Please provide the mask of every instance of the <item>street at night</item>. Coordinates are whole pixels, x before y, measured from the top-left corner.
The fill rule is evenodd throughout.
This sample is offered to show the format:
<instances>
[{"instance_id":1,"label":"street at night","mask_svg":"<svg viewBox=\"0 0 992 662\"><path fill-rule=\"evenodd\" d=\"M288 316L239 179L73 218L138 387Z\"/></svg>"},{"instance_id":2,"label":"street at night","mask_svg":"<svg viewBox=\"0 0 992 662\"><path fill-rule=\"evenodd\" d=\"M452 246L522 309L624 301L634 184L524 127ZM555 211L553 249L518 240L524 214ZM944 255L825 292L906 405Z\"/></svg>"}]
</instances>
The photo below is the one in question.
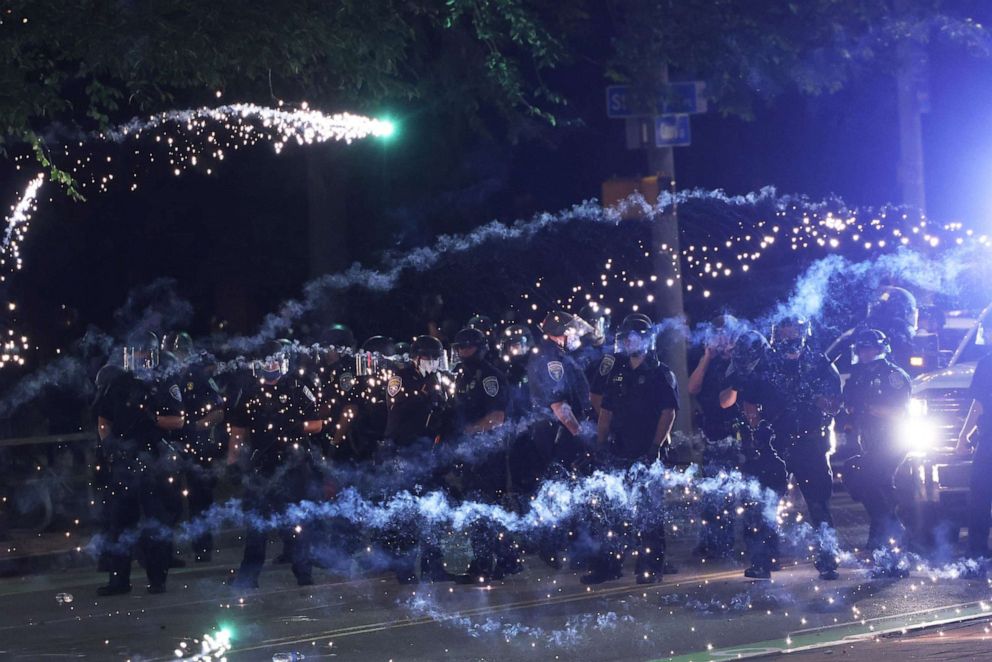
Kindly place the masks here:
<instances>
[{"instance_id":1,"label":"street at night","mask_svg":"<svg viewBox=\"0 0 992 662\"><path fill-rule=\"evenodd\" d=\"M162 0L11 0L0 9L0 196L8 201L0 236L0 660L475 660L986 659L992 630L992 196L987 188L992 166L992 7L982 0L285 0Z\"/></svg>"}]
</instances>

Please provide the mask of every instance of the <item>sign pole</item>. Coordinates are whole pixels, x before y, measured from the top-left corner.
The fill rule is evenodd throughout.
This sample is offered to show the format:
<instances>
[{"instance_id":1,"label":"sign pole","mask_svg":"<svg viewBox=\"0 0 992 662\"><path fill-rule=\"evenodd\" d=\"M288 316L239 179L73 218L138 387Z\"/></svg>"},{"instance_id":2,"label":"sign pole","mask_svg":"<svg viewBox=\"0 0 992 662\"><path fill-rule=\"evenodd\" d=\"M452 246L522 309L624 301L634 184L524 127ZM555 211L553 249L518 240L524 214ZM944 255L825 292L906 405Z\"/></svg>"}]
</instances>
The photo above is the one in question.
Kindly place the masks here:
<instances>
[{"instance_id":1,"label":"sign pole","mask_svg":"<svg viewBox=\"0 0 992 662\"><path fill-rule=\"evenodd\" d=\"M673 203L664 213L657 216L653 225L653 238L654 272L658 277L655 283L655 293L656 309L661 322L684 316L683 282L681 276L681 255L677 206ZM678 329L669 329L658 337L659 356L672 370L680 387L680 415L676 418L675 429L687 434L692 432L692 414L691 403L687 389L688 377L687 349L685 336ZM659 177L659 192L663 191L665 182L674 190L675 182L674 147L657 147L653 140L645 148L649 172ZM661 71L661 83L668 83L668 69L665 65ZM674 267L673 284L670 288L662 274L672 273Z\"/></svg>"}]
</instances>

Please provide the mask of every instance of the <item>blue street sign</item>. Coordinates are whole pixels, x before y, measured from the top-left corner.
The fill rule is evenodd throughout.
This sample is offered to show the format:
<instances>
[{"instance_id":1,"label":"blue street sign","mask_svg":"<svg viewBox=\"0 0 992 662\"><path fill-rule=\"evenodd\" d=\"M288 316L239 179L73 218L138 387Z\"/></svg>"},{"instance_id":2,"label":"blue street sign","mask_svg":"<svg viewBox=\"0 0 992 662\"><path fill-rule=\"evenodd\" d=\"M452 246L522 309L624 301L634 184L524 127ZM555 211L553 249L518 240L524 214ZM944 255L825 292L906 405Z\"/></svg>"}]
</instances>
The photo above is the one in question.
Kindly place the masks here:
<instances>
[{"instance_id":1,"label":"blue street sign","mask_svg":"<svg viewBox=\"0 0 992 662\"><path fill-rule=\"evenodd\" d=\"M690 118L688 114L667 114L655 117L655 147L689 146L691 142Z\"/></svg>"},{"instance_id":2,"label":"blue street sign","mask_svg":"<svg viewBox=\"0 0 992 662\"><path fill-rule=\"evenodd\" d=\"M626 85L614 85L606 87L607 116L613 118L624 118L640 116L653 116L660 113L707 113L707 101L704 95L705 84L700 81L670 83L664 92L661 92L655 102L655 108L645 107L636 107L631 87Z\"/></svg>"}]
</instances>

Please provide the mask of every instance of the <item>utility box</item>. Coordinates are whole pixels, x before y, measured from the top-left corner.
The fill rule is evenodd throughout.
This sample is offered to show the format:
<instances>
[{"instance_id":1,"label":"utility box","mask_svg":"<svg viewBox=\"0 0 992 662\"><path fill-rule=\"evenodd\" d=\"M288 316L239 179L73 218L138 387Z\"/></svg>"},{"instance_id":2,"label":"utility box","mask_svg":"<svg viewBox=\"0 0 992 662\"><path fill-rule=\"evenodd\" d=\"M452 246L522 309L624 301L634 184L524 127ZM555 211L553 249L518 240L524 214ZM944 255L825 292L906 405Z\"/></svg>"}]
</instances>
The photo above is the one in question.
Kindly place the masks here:
<instances>
[{"instance_id":1,"label":"utility box","mask_svg":"<svg viewBox=\"0 0 992 662\"><path fill-rule=\"evenodd\" d=\"M638 178L612 178L603 182L601 199L603 207L613 207L633 194L639 194L650 204L656 204L664 185L666 189L671 181L671 176L661 174L660 175ZM637 208L630 208L624 212L624 218L638 218L642 215Z\"/></svg>"}]
</instances>

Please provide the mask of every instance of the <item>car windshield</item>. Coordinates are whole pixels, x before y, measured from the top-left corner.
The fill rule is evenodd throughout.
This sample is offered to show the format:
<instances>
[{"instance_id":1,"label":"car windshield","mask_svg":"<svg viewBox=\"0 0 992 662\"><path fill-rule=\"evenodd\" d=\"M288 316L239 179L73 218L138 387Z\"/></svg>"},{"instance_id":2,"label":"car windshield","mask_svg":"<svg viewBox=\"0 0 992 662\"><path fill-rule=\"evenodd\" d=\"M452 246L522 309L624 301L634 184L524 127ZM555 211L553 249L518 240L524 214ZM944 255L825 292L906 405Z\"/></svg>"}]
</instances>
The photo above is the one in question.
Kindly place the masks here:
<instances>
[{"instance_id":1,"label":"car windshield","mask_svg":"<svg viewBox=\"0 0 992 662\"><path fill-rule=\"evenodd\" d=\"M974 323L967 328L949 325L944 327L941 331L941 348L957 347L953 364L976 362L989 351L989 346L982 341L983 334L973 333ZM982 312L980 320L982 325L986 327L992 322L992 305Z\"/></svg>"}]
</instances>

